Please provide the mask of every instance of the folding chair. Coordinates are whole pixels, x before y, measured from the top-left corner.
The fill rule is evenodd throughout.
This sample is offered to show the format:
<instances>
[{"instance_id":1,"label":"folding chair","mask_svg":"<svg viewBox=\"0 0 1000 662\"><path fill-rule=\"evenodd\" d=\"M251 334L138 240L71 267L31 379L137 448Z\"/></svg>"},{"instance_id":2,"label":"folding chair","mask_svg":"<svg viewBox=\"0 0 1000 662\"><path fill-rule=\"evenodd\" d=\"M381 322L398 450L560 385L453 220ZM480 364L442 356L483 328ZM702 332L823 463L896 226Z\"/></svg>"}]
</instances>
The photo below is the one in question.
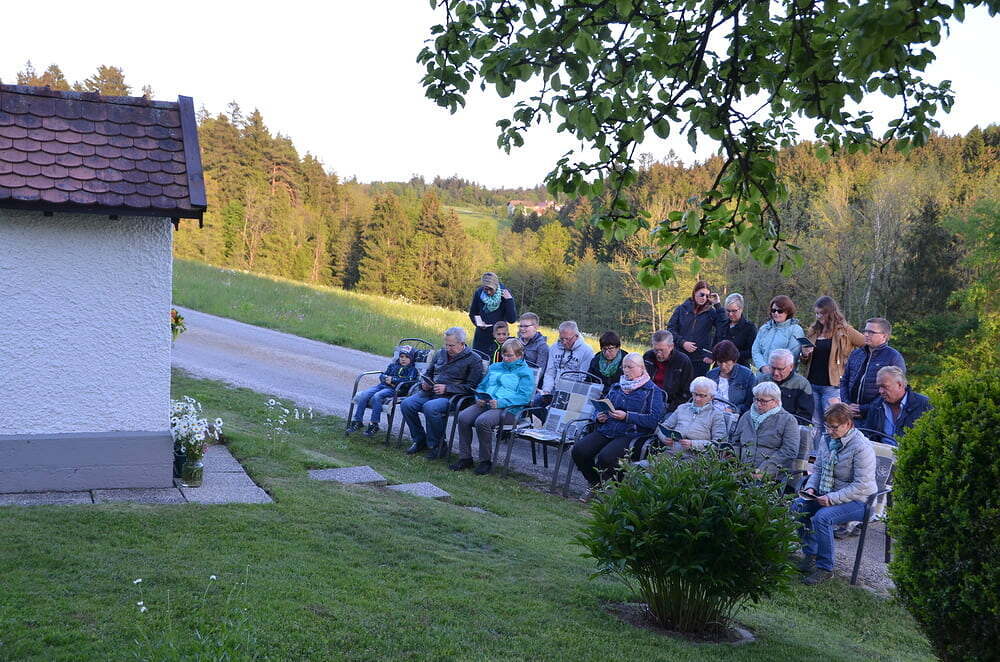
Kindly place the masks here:
<instances>
[{"instance_id":1,"label":"folding chair","mask_svg":"<svg viewBox=\"0 0 1000 662\"><path fill-rule=\"evenodd\" d=\"M570 449L583 432L594 424L592 400L600 398L603 385L599 380L583 371L565 371L560 377L553 392L553 399L548 408L541 407L527 408L521 411L513 428L505 435L497 434L494 457L498 457L501 442L505 437L508 445L504 464L505 474L509 473L510 460L514 443L520 439L526 440L531 444L533 461L536 461L535 444L539 444L543 447L544 467L548 467L547 447L556 448L558 452L549 491L555 491L560 467L566 450ZM549 412L543 427L534 427L530 425L532 413L545 409ZM563 493L568 495L569 473Z\"/></svg>"},{"instance_id":2,"label":"folding chair","mask_svg":"<svg viewBox=\"0 0 1000 662\"><path fill-rule=\"evenodd\" d=\"M885 509L891 508L892 496L892 485L894 477L895 459L895 446L878 442L872 442L876 455L876 481L878 490L867 498L862 521L860 525L860 535L851 580L852 585L856 584L866 538L867 530L876 501L884 495L886 499ZM891 559L891 539L887 525L884 536L884 560L887 565Z\"/></svg>"},{"instance_id":3,"label":"folding chair","mask_svg":"<svg viewBox=\"0 0 1000 662\"><path fill-rule=\"evenodd\" d=\"M383 402L383 413L387 413L387 426L385 438L385 443L389 444L397 405L409 393L410 387L417 381L411 380L398 383L394 387L393 397ZM410 343L421 343L427 347L414 350L414 364L417 370L421 374L434 359L435 355L434 345L428 341L418 338L403 338L397 343L397 347ZM367 376L382 374L380 370L361 372L355 379L347 419L348 425L352 419L356 404L354 400L362 380ZM398 351L394 351L393 360L398 359ZM400 437L402 432L402 424L401 422Z\"/></svg>"}]
</instances>

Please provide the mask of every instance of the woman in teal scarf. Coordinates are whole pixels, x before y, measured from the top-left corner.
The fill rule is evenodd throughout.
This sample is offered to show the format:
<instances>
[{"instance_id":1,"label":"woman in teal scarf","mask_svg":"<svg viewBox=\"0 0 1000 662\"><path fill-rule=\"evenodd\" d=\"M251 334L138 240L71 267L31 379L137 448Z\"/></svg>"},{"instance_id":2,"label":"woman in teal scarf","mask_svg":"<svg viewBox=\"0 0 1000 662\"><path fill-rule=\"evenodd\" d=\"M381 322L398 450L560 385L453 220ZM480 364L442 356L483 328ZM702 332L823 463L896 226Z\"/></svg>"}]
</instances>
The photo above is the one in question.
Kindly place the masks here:
<instances>
[{"instance_id":1,"label":"woman in teal scarf","mask_svg":"<svg viewBox=\"0 0 1000 662\"><path fill-rule=\"evenodd\" d=\"M498 321L502 320L513 324L518 317L514 300L509 290L503 287L497 274L491 272L483 273L480 286L473 294L469 310L469 317L475 327L475 333L472 347L488 357L492 356L495 346L493 335L493 325Z\"/></svg>"},{"instance_id":2,"label":"woman in teal scarf","mask_svg":"<svg viewBox=\"0 0 1000 662\"><path fill-rule=\"evenodd\" d=\"M602 397L606 395L612 386L618 383L623 373L622 368L622 362L624 355L621 350L621 341L619 335L612 331L608 331L601 335L599 340L600 352L595 354L589 365L588 372L601 380L603 385Z\"/></svg>"}]
</instances>

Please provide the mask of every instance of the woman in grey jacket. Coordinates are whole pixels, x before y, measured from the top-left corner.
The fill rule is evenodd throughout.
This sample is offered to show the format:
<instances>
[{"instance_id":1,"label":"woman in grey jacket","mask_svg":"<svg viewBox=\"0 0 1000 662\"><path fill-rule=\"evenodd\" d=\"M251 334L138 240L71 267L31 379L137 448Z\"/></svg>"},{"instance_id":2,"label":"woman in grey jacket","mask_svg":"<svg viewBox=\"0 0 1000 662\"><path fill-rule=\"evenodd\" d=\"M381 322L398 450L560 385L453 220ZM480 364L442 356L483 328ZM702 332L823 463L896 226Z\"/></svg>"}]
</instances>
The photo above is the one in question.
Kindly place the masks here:
<instances>
[{"instance_id":1,"label":"woman in grey jacket","mask_svg":"<svg viewBox=\"0 0 1000 662\"><path fill-rule=\"evenodd\" d=\"M717 391L716 383L703 375L694 379L691 383L692 401L681 405L664 420L657 429L657 437L666 448L681 452L705 450L711 442L726 439L728 432L725 413L713 405L713 399ZM670 436L671 431L676 434Z\"/></svg>"},{"instance_id":2,"label":"woman in grey jacket","mask_svg":"<svg viewBox=\"0 0 1000 662\"><path fill-rule=\"evenodd\" d=\"M844 403L835 403L826 410L824 417L829 443L821 447L814 471L792 506L793 512L800 514L803 524L800 530L804 556L799 565L801 571L809 574L802 580L808 585L815 585L832 577L834 544L833 525L863 519L866 499L878 490L875 476L876 460L872 443L854 427L852 411Z\"/></svg>"},{"instance_id":3,"label":"woman in grey jacket","mask_svg":"<svg viewBox=\"0 0 1000 662\"><path fill-rule=\"evenodd\" d=\"M736 431L736 437L741 449L741 456L762 475L777 478L783 469L790 469L793 461L798 457L801 437L798 424L794 416L781 407L781 390L775 382L767 381L759 384L753 388L754 404L739 420Z\"/></svg>"}]
</instances>

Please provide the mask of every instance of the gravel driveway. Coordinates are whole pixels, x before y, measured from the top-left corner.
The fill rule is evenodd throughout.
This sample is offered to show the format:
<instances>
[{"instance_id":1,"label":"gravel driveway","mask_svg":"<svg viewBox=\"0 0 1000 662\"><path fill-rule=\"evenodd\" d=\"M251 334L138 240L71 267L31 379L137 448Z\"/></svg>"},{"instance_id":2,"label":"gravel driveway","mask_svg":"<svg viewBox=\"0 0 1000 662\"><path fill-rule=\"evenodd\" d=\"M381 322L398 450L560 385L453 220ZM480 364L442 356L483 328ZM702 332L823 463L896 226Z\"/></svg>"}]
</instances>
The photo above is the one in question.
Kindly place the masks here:
<instances>
[{"instance_id":1,"label":"gravel driveway","mask_svg":"<svg viewBox=\"0 0 1000 662\"><path fill-rule=\"evenodd\" d=\"M311 407L319 413L346 416L354 380L360 372L384 368L389 358L250 325L184 308L176 308L185 318L188 329L173 345L172 365L195 376L216 380L294 401L300 407ZM858 583L885 595L892 585L882 559L883 525L875 524L870 529ZM514 448L511 467L546 486L551 478L550 470L532 464L527 444ZM849 577L853 565L857 537L837 542L837 570L839 575ZM574 494L581 494L586 484L578 472L574 472L571 489Z\"/></svg>"}]
</instances>

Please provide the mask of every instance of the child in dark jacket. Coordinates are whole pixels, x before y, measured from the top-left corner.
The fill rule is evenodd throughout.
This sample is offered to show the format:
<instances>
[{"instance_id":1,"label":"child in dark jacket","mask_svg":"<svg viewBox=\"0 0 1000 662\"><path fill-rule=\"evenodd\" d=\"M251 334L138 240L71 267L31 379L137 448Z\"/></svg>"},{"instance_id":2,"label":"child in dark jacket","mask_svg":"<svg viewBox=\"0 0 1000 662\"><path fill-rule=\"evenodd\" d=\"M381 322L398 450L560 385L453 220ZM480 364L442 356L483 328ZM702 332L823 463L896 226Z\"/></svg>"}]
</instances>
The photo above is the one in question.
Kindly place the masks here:
<instances>
[{"instance_id":1,"label":"child in dark jacket","mask_svg":"<svg viewBox=\"0 0 1000 662\"><path fill-rule=\"evenodd\" d=\"M379 376L379 383L356 395L354 401L356 406L353 419L347 427L347 434L355 432L363 427L363 415L366 408L370 406L371 410L370 423L363 435L370 437L375 435L379 430L379 424L384 400L393 395L397 386L402 382L413 381L417 379L418 373L413 361L413 348L407 345L403 345L396 348L395 353L397 357Z\"/></svg>"}]
</instances>

